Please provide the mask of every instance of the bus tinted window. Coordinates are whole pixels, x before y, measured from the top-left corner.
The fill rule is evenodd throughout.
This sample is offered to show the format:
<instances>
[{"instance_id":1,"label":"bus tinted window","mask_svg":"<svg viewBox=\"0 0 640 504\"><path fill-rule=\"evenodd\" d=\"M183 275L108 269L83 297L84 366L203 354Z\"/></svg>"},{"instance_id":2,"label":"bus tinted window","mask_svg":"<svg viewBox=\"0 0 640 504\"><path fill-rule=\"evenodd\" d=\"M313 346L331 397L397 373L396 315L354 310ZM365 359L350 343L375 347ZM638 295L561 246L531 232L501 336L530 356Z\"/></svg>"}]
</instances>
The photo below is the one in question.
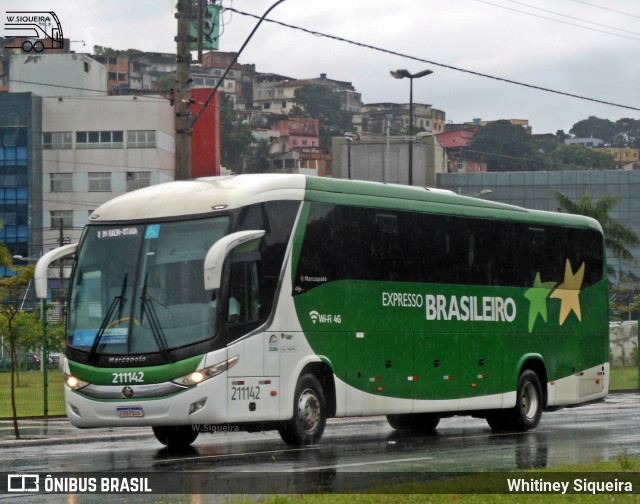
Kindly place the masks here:
<instances>
[{"instance_id":1,"label":"bus tinted window","mask_svg":"<svg viewBox=\"0 0 640 504\"><path fill-rule=\"evenodd\" d=\"M261 260L260 291L261 298L260 305L260 319L264 322L271 312L287 245L300 203L295 201L273 201L244 207L238 215L234 231L251 230L265 230L266 234L260 243L259 251Z\"/></svg>"},{"instance_id":2,"label":"bus tinted window","mask_svg":"<svg viewBox=\"0 0 640 504\"><path fill-rule=\"evenodd\" d=\"M563 278L567 258L573 266L585 263L584 287L598 282L603 276L602 241L600 234L593 230L454 216L314 203L311 207L297 271L294 293L301 293L325 282L345 279L428 283L491 285L530 287L539 272L543 281L552 278Z\"/></svg>"}]
</instances>

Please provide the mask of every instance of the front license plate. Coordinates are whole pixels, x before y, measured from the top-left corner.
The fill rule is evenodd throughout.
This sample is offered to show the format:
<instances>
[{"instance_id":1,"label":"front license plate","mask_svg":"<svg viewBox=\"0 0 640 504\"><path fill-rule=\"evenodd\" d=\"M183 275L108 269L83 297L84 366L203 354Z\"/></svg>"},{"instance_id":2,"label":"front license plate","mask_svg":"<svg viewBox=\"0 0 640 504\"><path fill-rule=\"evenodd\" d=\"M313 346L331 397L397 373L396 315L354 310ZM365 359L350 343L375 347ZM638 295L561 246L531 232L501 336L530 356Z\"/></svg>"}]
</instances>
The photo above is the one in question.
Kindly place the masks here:
<instances>
[{"instance_id":1,"label":"front license plate","mask_svg":"<svg viewBox=\"0 0 640 504\"><path fill-rule=\"evenodd\" d=\"M142 407L136 406L131 407L117 407L117 412L118 416L122 418L137 417L144 417L144 412Z\"/></svg>"}]
</instances>

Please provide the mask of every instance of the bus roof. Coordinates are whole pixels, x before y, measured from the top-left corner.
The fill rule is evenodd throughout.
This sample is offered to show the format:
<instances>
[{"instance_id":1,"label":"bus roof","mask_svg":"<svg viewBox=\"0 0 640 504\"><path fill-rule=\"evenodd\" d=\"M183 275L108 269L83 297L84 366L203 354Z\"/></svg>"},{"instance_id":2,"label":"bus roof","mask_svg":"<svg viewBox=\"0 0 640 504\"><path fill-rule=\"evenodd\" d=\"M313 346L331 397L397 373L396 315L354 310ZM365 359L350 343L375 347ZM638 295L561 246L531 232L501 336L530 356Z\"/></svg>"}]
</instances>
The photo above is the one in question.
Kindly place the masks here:
<instances>
[{"instance_id":1,"label":"bus roof","mask_svg":"<svg viewBox=\"0 0 640 504\"><path fill-rule=\"evenodd\" d=\"M601 226L596 220L583 216L538 210L532 210L521 207L474 197L458 195L452 191L423 187L363 181L353 181L316 177L308 177L306 200L405 210L419 211L472 217L518 221L595 229L601 232Z\"/></svg>"},{"instance_id":2,"label":"bus roof","mask_svg":"<svg viewBox=\"0 0 640 504\"><path fill-rule=\"evenodd\" d=\"M375 182L335 179L294 174L248 174L234 176L210 177L159 184L131 192L113 199L100 206L91 216L91 222L101 222L176 217L206 214L272 200L301 200L372 207L440 213L455 215L591 228L602 230L595 219L575 215L533 210L483 199L459 195L447 190Z\"/></svg>"},{"instance_id":3,"label":"bus roof","mask_svg":"<svg viewBox=\"0 0 640 504\"><path fill-rule=\"evenodd\" d=\"M209 214L217 210L231 209L251 204L275 200L303 200L306 184L304 175L255 174L247 175L200 178L193 180L175 181L151 186L131 192L113 199L100 206L91 216L91 222L115 221Z\"/></svg>"}]
</instances>

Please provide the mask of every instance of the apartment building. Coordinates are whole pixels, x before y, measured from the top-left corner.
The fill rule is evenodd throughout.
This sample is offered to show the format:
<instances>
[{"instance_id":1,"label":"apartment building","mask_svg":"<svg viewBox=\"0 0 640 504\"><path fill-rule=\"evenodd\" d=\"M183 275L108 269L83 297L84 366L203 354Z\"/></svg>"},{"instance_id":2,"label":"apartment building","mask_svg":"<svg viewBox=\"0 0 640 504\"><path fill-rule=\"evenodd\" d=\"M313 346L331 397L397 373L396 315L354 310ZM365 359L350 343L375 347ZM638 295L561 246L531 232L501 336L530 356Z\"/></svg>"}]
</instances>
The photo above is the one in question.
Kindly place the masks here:
<instances>
[{"instance_id":1,"label":"apartment building","mask_svg":"<svg viewBox=\"0 0 640 504\"><path fill-rule=\"evenodd\" d=\"M396 133L408 131L410 120L410 103L381 102L362 105L361 112L361 116L362 132L366 134L379 135L386 134L387 128ZM413 103L413 129L414 133L419 131L434 132L434 110L430 104ZM444 113L437 110L438 126L439 130L443 128L444 122Z\"/></svg>"},{"instance_id":2,"label":"apartment building","mask_svg":"<svg viewBox=\"0 0 640 504\"><path fill-rule=\"evenodd\" d=\"M46 97L42 99L42 172L42 216L44 252L58 243L61 225L65 241L77 242L90 215L100 204L128 191L174 179L174 124L173 109L167 100L159 96L105 96L96 98L74 97Z\"/></svg>"}]
</instances>

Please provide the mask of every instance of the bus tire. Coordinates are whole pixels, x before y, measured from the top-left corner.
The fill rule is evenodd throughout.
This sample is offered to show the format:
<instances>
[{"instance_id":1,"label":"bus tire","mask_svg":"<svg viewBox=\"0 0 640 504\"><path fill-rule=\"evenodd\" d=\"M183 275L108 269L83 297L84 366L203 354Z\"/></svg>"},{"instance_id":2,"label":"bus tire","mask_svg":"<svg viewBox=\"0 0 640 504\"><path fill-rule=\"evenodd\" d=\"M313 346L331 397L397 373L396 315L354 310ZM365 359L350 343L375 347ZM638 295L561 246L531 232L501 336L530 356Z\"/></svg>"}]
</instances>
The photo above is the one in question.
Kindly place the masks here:
<instances>
[{"instance_id":1,"label":"bus tire","mask_svg":"<svg viewBox=\"0 0 640 504\"><path fill-rule=\"evenodd\" d=\"M199 429L197 425L176 425L174 426L153 426L152 429L156 439L170 450L181 450L190 446L198 436L199 433Z\"/></svg>"},{"instance_id":2,"label":"bus tire","mask_svg":"<svg viewBox=\"0 0 640 504\"><path fill-rule=\"evenodd\" d=\"M440 415L429 413L421 413L419 414L399 414L387 415L386 417L389 424L394 430L428 433L435 431L440 421Z\"/></svg>"},{"instance_id":3,"label":"bus tire","mask_svg":"<svg viewBox=\"0 0 640 504\"><path fill-rule=\"evenodd\" d=\"M315 444L321 439L326 424L327 412L324 391L318 379L313 374L304 374L298 381L295 392L294 399L293 417L289 420L280 424L278 431L284 442L293 446L303 446Z\"/></svg>"},{"instance_id":4,"label":"bus tire","mask_svg":"<svg viewBox=\"0 0 640 504\"><path fill-rule=\"evenodd\" d=\"M487 415L487 421L492 430L497 431L517 431L521 432L534 429L540 421L543 409L543 399L542 388L538 377L536 373L529 369L525 369L520 375L518 383L516 402L516 406L510 410L497 410Z\"/></svg>"}]
</instances>

